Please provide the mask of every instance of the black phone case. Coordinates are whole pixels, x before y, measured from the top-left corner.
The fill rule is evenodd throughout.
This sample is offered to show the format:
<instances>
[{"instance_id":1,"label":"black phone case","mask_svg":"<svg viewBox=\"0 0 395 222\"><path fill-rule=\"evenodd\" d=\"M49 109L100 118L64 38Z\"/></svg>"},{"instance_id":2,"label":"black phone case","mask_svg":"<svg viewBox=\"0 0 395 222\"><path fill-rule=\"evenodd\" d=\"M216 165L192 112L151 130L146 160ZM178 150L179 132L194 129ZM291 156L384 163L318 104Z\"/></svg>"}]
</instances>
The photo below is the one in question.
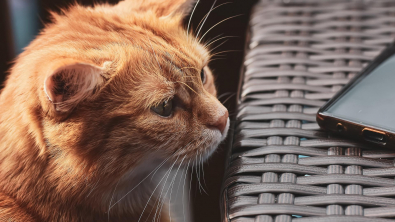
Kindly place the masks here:
<instances>
[{"instance_id":1,"label":"black phone case","mask_svg":"<svg viewBox=\"0 0 395 222\"><path fill-rule=\"evenodd\" d=\"M323 106L320 108L317 114L317 121L320 127L327 130L343 136L347 136L359 140L363 141L367 141L381 146L395 149L395 133L382 129L376 126L359 124L354 122L334 117L324 114L324 112L346 93L374 70L378 66L388 58L395 54L395 45L393 44L386 49L369 64L360 74L356 76L341 90L331 99Z\"/></svg>"}]
</instances>

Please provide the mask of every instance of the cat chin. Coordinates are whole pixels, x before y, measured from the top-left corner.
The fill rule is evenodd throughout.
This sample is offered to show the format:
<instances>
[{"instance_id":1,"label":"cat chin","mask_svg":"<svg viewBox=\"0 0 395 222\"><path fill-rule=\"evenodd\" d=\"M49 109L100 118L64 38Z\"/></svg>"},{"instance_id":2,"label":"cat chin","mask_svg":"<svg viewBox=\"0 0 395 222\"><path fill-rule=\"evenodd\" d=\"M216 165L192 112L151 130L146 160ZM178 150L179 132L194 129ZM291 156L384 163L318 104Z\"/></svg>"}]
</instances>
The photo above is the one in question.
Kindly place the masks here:
<instances>
[{"instance_id":1,"label":"cat chin","mask_svg":"<svg viewBox=\"0 0 395 222\"><path fill-rule=\"evenodd\" d=\"M140 160L140 163L132 170L125 174L121 180L132 181L130 180L136 181L140 181L153 170L162 163L163 163L165 154L158 152L152 153L144 158L144 160ZM230 122L229 118L228 118L226 126L222 134L219 130L207 129L206 134L213 138L212 142L203 152L201 157L203 161L206 161L214 152L222 141L224 141L227 136L228 130L229 130ZM172 161L165 161L167 166Z\"/></svg>"},{"instance_id":2,"label":"cat chin","mask_svg":"<svg viewBox=\"0 0 395 222\"><path fill-rule=\"evenodd\" d=\"M228 130L229 130L230 122L229 118L228 117L226 126L222 134L219 130L212 130L215 134L219 134L218 135L217 139L214 139L213 143L209 146L207 148L205 152L202 156L202 160L205 161L212 155L222 141L224 141L227 136Z\"/></svg>"},{"instance_id":3,"label":"cat chin","mask_svg":"<svg viewBox=\"0 0 395 222\"><path fill-rule=\"evenodd\" d=\"M122 203L118 206L131 206L136 207L144 205L152 192L152 184L158 184L157 178L162 178L171 163L167 163L156 172L154 182L151 177L148 180L147 175L151 175L155 168L163 163L162 153L151 153L151 155L143 159L138 165L123 176L118 183L115 190L108 194L108 199L116 201L117 200L122 200ZM206 161L214 152L222 141L224 141L227 136L230 124L229 117L226 126L222 134L219 130L207 129L206 133L212 137L214 141L205 149L198 161ZM127 211L131 209L117 209L123 211ZM105 206L108 206L107 201ZM138 183L142 182L142 184Z\"/></svg>"}]
</instances>

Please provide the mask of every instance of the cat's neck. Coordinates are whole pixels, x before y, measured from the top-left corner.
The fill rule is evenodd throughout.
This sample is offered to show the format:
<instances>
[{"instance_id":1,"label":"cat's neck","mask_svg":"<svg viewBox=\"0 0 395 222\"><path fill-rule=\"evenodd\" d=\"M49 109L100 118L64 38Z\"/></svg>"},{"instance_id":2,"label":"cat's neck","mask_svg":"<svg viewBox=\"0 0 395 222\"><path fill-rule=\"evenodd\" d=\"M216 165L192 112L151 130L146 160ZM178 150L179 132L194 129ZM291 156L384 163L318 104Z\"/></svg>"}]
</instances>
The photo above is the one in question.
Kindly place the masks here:
<instances>
[{"instance_id":1,"label":"cat's neck","mask_svg":"<svg viewBox=\"0 0 395 222\"><path fill-rule=\"evenodd\" d=\"M148 205L147 212L150 212L149 208L153 207L156 200L154 196L149 199L153 191L153 181L149 178L144 180L145 176L155 169L147 167L161 164L152 157L150 161L142 160L145 164L138 167L132 167L132 171L122 176L116 172L106 172L106 169L95 169L100 174L88 173L82 169L71 169L67 167L67 161L73 161L72 156L60 160L53 157L46 144L38 141L42 138L36 136L35 130L40 130L39 120L31 120L38 110L18 110L18 104L3 97L0 100L0 107L8 107L8 110L0 109L0 191L14 198L31 212L37 212L36 216L44 221L55 221L59 219L58 215L62 215L66 221L108 221L108 217L113 218L130 218L139 217L142 210L136 207ZM161 175L163 171L159 170L156 175ZM110 214L106 214L110 208ZM156 161L154 165L152 161Z\"/></svg>"}]
</instances>

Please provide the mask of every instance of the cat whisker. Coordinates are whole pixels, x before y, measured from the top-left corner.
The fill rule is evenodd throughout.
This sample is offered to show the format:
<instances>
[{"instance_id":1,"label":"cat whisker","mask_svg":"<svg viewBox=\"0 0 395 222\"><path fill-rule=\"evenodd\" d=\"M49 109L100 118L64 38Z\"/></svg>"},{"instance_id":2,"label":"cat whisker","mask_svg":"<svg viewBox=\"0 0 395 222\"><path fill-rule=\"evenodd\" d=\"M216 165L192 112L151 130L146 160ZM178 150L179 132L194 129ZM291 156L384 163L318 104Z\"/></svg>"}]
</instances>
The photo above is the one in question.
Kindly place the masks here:
<instances>
[{"instance_id":1,"label":"cat whisker","mask_svg":"<svg viewBox=\"0 0 395 222\"><path fill-rule=\"evenodd\" d=\"M175 135L169 138L168 139L167 141L160 146L158 146L158 150L161 150L162 147L166 147L169 143L172 143L170 142L174 140L173 139L177 136ZM178 151L178 150L175 152L181 152L182 151ZM180 154L182 153L178 153Z\"/></svg>"},{"instance_id":2,"label":"cat whisker","mask_svg":"<svg viewBox=\"0 0 395 222\"><path fill-rule=\"evenodd\" d=\"M161 167L162 166L164 165L167 160L171 157L173 156L169 156L169 157L164 160L166 161L164 161L158 166L153 170L156 172L153 173L150 180L152 181L153 178L156 173Z\"/></svg>"},{"instance_id":3,"label":"cat whisker","mask_svg":"<svg viewBox=\"0 0 395 222\"><path fill-rule=\"evenodd\" d=\"M209 53L210 53L219 47L227 42L229 40L226 40L224 41L218 45L214 47L214 48L209 51Z\"/></svg>"},{"instance_id":4,"label":"cat whisker","mask_svg":"<svg viewBox=\"0 0 395 222\"><path fill-rule=\"evenodd\" d=\"M185 83L180 81L175 81L182 84L186 86L192 91L197 94L198 94L198 93Z\"/></svg>"},{"instance_id":5,"label":"cat whisker","mask_svg":"<svg viewBox=\"0 0 395 222\"><path fill-rule=\"evenodd\" d=\"M205 48L207 48L207 44L208 44L215 40L219 38L224 34L222 33L218 35L214 37L213 37L208 40L207 41L204 45Z\"/></svg>"},{"instance_id":6,"label":"cat whisker","mask_svg":"<svg viewBox=\"0 0 395 222\"><path fill-rule=\"evenodd\" d=\"M123 196L116 202L112 205L109 207L108 214L112 207L113 207L118 203L130 193L149 177L151 174L157 171L157 169L155 169L143 179L134 187ZM170 156L163 161L160 165L158 169L162 166L163 166L164 163L172 157L176 155L177 153L177 152L175 153L171 156Z\"/></svg>"},{"instance_id":7,"label":"cat whisker","mask_svg":"<svg viewBox=\"0 0 395 222\"><path fill-rule=\"evenodd\" d=\"M113 200L113 198L119 183L121 179L121 177L118 181L112 194L112 197L111 197L109 205L107 214L108 216L108 222L110 221L110 216L111 204Z\"/></svg>"},{"instance_id":8,"label":"cat whisker","mask_svg":"<svg viewBox=\"0 0 395 222\"><path fill-rule=\"evenodd\" d=\"M211 60L212 58L219 59L226 59L227 58L226 55L213 55L212 57L211 55Z\"/></svg>"},{"instance_id":9,"label":"cat whisker","mask_svg":"<svg viewBox=\"0 0 395 222\"><path fill-rule=\"evenodd\" d=\"M224 59L228 58L224 55L213 55L215 56L211 56L211 60L212 61L216 60L217 59ZM213 59L214 57L214 60L212 60Z\"/></svg>"},{"instance_id":10,"label":"cat whisker","mask_svg":"<svg viewBox=\"0 0 395 222\"><path fill-rule=\"evenodd\" d=\"M190 161L189 159L187 166L185 170L185 176L183 184L183 201L185 201L185 183L187 178L188 172ZM184 222L186 221L185 210L185 204L183 204L183 212Z\"/></svg>"},{"instance_id":11,"label":"cat whisker","mask_svg":"<svg viewBox=\"0 0 395 222\"><path fill-rule=\"evenodd\" d=\"M226 92L222 94L217 97L217 98L219 101L222 97L232 94L232 92Z\"/></svg>"},{"instance_id":12,"label":"cat whisker","mask_svg":"<svg viewBox=\"0 0 395 222\"><path fill-rule=\"evenodd\" d=\"M218 60L222 60L226 59L224 56L223 58L219 58L211 59L207 62L210 62Z\"/></svg>"},{"instance_id":13,"label":"cat whisker","mask_svg":"<svg viewBox=\"0 0 395 222\"><path fill-rule=\"evenodd\" d=\"M172 156L175 156L173 155L178 154L177 158L171 167L172 168L177 161L180 155L183 155L181 154L185 153L186 147L188 147L191 143L196 141L197 140L193 140L191 141L183 147L182 148L177 150ZM164 201L164 198L161 204L163 189L164 191L164 187L163 187L161 192L157 201L158 204L157 209L154 216L154 220L155 220L157 213L158 210L160 205L163 205ZM188 154L185 154L183 159L179 165L179 169L184 159L187 155ZM165 184L168 178L166 178L166 181L164 182L164 186ZM168 191L166 191L166 193L164 197L166 196ZM151 214L153 209L152 209L149 215ZM189 163L188 161L188 165L189 167ZM154 191L157 189L156 187ZM163 206L159 208L161 209ZM172 184L171 182L170 186ZM152 198L152 197L153 196L149 197ZM168 174L167 177L169 176ZM160 213L158 216L159 217ZM163 178L162 179L163 181Z\"/></svg>"},{"instance_id":14,"label":"cat whisker","mask_svg":"<svg viewBox=\"0 0 395 222\"><path fill-rule=\"evenodd\" d=\"M168 176L169 176L172 169L179 157L179 154L176 159L172 165L166 172L164 176L162 178L158 183L157 185L152 192L152 193L149 198L142 212L138 221L139 222L140 222L141 219L143 215L145 210L154 194L155 194L156 189L157 189L165 177L166 177L166 179L165 183L166 183Z\"/></svg>"},{"instance_id":15,"label":"cat whisker","mask_svg":"<svg viewBox=\"0 0 395 222\"><path fill-rule=\"evenodd\" d=\"M200 177L200 171L197 170L200 170L200 164L198 164L197 155L195 159L196 163L196 168L195 168L198 181L199 189L200 194L201 194L201 190Z\"/></svg>"},{"instance_id":16,"label":"cat whisker","mask_svg":"<svg viewBox=\"0 0 395 222\"><path fill-rule=\"evenodd\" d=\"M198 158L200 159L198 159L199 163L199 175L200 173L202 171L202 167L201 169L202 165L201 162L202 164L201 159L202 154L200 154ZM203 174L204 176L204 173ZM200 177L201 176L199 176L199 177ZM203 186L202 185L202 187L203 187Z\"/></svg>"},{"instance_id":17,"label":"cat whisker","mask_svg":"<svg viewBox=\"0 0 395 222\"><path fill-rule=\"evenodd\" d=\"M185 155L179 165L174 176L173 177L172 181L171 182L168 189L165 194L164 197L161 208L159 212L161 212L165 201L165 199L169 190L170 190L169 199L169 217L171 222L171 201L172 193L174 185L175 180L177 176L179 170L186 156L187 155ZM159 220L159 217L158 218Z\"/></svg>"},{"instance_id":18,"label":"cat whisker","mask_svg":"<svg viewBox=\"0 0 395 222\"><path fill-rule=\"evenodd\" d=\"M222 39L227 38L239 38L239 36L225 36L221 37L210 42L210 40L207 45L205 45L206 48L212 44Z\"/></svg>"},{"instance_id":19,"label":"cat whisker","mask_svg":"<svg viewBox=\"0 0 395 222\"><path fill-rule=\"evenodd\" d=\"M90 195L97 186L100 180L100 177L97 182L95 184L87 195L86 198L90 196Z\"/></svg>"},{"instance_id":20,"label":"cat whisker","mask_svg":"<svg viewBox=\"0 0 395 222\"><path fill-rule=\"evenodd\" d=\"M191 191L192 181L193 173L194 163L192 160L191 174L189 184L189 197L188 195L189 204L188 206L192 205L191 204Z\"/></svg>"},{"instance_id":21,"label":"cat whisker","mask_svg":"<svg viewBox=\"0 0 395 222\"><path fill-rule=\"evenodd\" d=\"M171 172L172 168L171 166L166 172L165 174L159 182L157 186L153 191L153 192L150 197L151 199L152 197L155 193L156 189L158 188L161 183L162 185L162 181L167 175L166 181L167 179ZM156 206L156 210L155 212L157 212L159 205L160 207L161 196L159 196L156 201L155 200L154 206ZM150 216L153 211L153 209L152 208L146 220L147 222L147 220ZM156 218L156 213L155 214L153 220L154 222ZM145 207L144 209L140 217L141 217L145 210ZM165 183L167 182L165 181L162 186L165 186ZM147 203L148 205L149 201L149 199Z\"/></svg>"},{"instance_id":22,"label":"cat whisker","mask_svg":"<svg viewBox=\"0 0 395 222\"><path fill-rule=\"evenodd\" d=\"M210 13L216 9L222 6L233 2L226 2L224 3L223 3L213 8L207 13L205 15L200 21L197 27L197 30L201 24L203 20L203 19L207 18Z\"/></svg>"},{"instance_id":23,"label":"cat whisker","mask_svg":"<svg viewBox=\"0 0 395 222\"><path fill-rule=\"evenodd\" d=\"M210 14L213 9L214 5L216 4L217 0L215 0L210 9L207 16L206 17L203 22L198 31L196 35L196 37L198 37L201 30L203 26Z\"/></svg>"},{"instance_id":24,"label":"cat whisker","mask_svg":"<svg viewBox=\"0 0 395 222\"><path fill-rule=\"evenodd\" d=\"M201 36L198 42L200 43L201 41L209 31L210 31L215 27L220 24L228 20L242 15L243 14L239 14L239 15L232 16L222 20L214 25L208 30L204 33L202 37Z\"/></svg>"},{"instance_id":25,"label":"cat whisker","mask_svg":"<svg viewBox=\"0 0 395 222\"><path fill-rule=\"evenodd\" d=\"M224 102L221 103L224 104L231 98L236 95L236 93L232 93L227 99L226 98Z\"/></svg>"},{"instance_id":26,"label":"cat whisker","mask_svg":"<svg viewBox=\"0 0 395 222\"><path fill-rule=\"evenodd\" d=\"M189 30L191 21L196 8L200 1L201 0L198 0L195 5L190 16L189 21L187 27L187 36L189 36Z\"/></svg>"},{"instance_id":27,"label":"cat whisker","mask_svg":"<svg viewBox=\"0 0 395 222\"><path fill-rule=\"evenodd\" d=\"M180 152L179 155L180 155L184 154L187 149L186 147L190 145L192 143L197 141L195 140L193 140L191 141L183 147L182 148L177 150L176 152Z\"/></svg>"},{"instance_id":28,"label":"cat whisker","mask_svg":"<svg viewBox=\"0 0 395 222\"><path fill-rule=\"evenodd\" d=\"M186 149L185 148L191 144L191 143L195 141L196 140L193 140L191 141L183 147L175 152L172 156L168 157L169 158L173 156L178 153L178 156L176 160L175 159L175 163L177 162L178 158L181 154L183 154ZM158 210L158 206L159 207L161 203L160 204L161 198L161 194L157 200L156 202L155 200L155 205L158 204L157 208ZM153 193L150 198L152 198L152 196L157 188L158 187L156 187L153 192ZM157 209L156 212L154 216L154 220L155 220L157 212ZM153 210L153 208L148 216L148 218L150 214L151 216L151 214ZM163 177L161 181L158 183L162 183L160 182L165 178ZM166 184L167 179L167 177L165 182ZM180 167L182 163L181 161L180 165ZM165 177L166 175L168 173L165 173ZM189 167L189 163L188 161L188 165ZM171 168L172 168L174 164L173 164ZM184 159L186 156L185 154ZM163 192L163 187L162 190ZM159 187L159 184L158 185ZM161 193L162 195L162 192ZM147 203L148 205L148 202Z\"/></svg>"},{"instance_id":29,"label":"cat whisker","mask_svg":"<svg viewBox=\"0 0 395 222\"><path fill-rule=\"evenodd\" d=\"M177 189L175 199L177 199L179 191L180 185L181 185L181 181L180 179ZM181 175L181 180L184 176L185 172L183 172ZM185 167L184 170L185 171Z\"/></svg>"},{"instance_id":30,"label":"cat whisker","mask_svg":"<svg viewBox=\"0 0 395 222\"><path fill-rule=\"evenodd\" d=\"M203 162L202 155L201 153L200 158L201 162L200 160L201 163L200 163L202 170L201 168L202 174L203 185L207 188L207 187L204 176ZM203 186L202 187L203 191L208 195L208 194L207 190L206 192Z\"/></svg>"},{"instance_id":31,"label":"cat whisker","mask_svg":"<svg viewBox=\"0 0 395 222\"><path fill-rule=\"evenodd\" d=\"M162 197L163 192L165 188L166 183L171 173L171 171L177 161L179 157L179 155L178 154L177 158L171 167L168 174L167 173L166 179L163 184L161 191L159 195L158 202L159 200L158 204L154 217L154 222L155 220L155 219L157 215L157 213L158 215L158 220L160 216L160 210L162 207L165 200L165 198L167 194L168 188L164 196ZM171 183L170 182L169 188L171 187ZM158 214L158 210L159 210L159 214Z\"/></svg>"},{"instance_id":32,"label":"cat whisker","mask_svg":"<svg viewBox=\"0 0 395 222\"><path fill-rule=\"evenodd\" d=\"M169 216L171 222L171 200L173 189L174 183L177 176L179 170L186 156L186 154L181 161L173 178L172 183L169 188L171 190L169 196ZM165 196L167 195L167 191L165 195Z\"/></svg>"},{"instance_id":33,"label":"cat whisker","mask_svg":"<svg viewBox=\"0 0 395 222\"><path fill-rule=\"evenodd\" d=\"M207 187L207 185L205 179L204 169L204 165L202 157L202 155L200 155L200 158L202 170L202 175L204 186Z\"/></svg>"},{"instance_id":34,"label":"cat whisker","mask_svg":"<svg viewBox=\"0 0 395 222\"><path fill-rule=\"evenodd\" d=\"M201 183L200 178L200 162L198 161L198 157L196 157L196 170L198 182L199 188L200 193L202 194L201 190L208 195L208 194L205 190Z\"/></svg>"},{"instance_id":35,"label":"cat whisker","mask_svg":"<svg viewBox=\"0 0 395 222\"><path fill-rule=\"evenodd\" d=\"M212 57L216 55L228 52L241 52L241 50L226 50L228 51L223 51L213 54Z\"/></svg>"}]
</instances>

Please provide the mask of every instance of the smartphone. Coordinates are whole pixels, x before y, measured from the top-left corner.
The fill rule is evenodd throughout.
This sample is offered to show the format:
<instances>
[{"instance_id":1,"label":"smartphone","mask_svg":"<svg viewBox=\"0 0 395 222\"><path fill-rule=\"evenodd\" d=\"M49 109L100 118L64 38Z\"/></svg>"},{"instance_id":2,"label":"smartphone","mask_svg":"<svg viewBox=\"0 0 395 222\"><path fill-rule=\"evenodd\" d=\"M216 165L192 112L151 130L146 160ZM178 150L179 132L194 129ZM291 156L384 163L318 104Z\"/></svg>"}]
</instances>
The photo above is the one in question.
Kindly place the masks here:
<instances>
[{"instance_id":1,"label":"smartphone","mask_svg":"<svg viewBox=\"0 0 395 222\"><path fill-rule=\"evenodd\" d=\"M366 141L386 147L395 149L395 46L393 45L386 49L375 59L358 75L353 79L318 111L317 116L317 121L321 128L340 134L347 137L351 137L359 140Z\"/></svg>"}]
</instances>

